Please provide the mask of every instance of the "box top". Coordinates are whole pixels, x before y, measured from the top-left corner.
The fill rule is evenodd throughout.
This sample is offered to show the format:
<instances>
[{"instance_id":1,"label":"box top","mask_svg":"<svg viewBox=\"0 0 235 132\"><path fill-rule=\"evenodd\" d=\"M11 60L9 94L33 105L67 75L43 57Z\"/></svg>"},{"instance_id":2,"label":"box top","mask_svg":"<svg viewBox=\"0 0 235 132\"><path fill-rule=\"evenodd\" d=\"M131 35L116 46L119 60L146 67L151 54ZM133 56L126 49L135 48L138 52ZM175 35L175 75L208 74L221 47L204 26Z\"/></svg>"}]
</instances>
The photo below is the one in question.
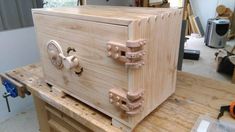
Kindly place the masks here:
<instances>
[{"instance_id":1,"label":"box top","mask_svg":"<svg viewBox=\"0 0 235 132\"><path fill-rule=\"evenodd\" d=\"M61 17L65 17L83 20L99 22L115 24L122 25L128 25L134 21L139 21L143 19L147 19L151 17L156 17L162 14L169 13L173 13L179 10L178 9L162 8L153 8L133 7L113 6L94 6L90 5L88 6L82 6L70 8L52 8L34 9L32 10L33 14L40 14L57 16Z\"/></svg>"}]
</instances>

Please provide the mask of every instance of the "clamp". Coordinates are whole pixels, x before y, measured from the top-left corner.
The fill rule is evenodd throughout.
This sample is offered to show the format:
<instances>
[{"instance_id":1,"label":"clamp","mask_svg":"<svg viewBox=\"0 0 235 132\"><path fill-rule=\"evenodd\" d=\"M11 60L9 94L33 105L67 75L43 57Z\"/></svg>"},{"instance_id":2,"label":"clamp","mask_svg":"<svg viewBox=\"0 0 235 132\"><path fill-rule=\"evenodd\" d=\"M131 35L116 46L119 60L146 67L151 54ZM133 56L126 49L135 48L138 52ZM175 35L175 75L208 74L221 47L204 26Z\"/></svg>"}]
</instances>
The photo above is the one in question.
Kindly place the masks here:
<instances>
[{"instance_id":1,"label":"clamp","mask_svg":"<svg viewBox=\"0 0 235 132\"><path fill-rule=\"evenodd\" d=\"M225 106L221 106L219 115L218 115L217 119L219 120L223 115L225 111L229 112L232 117L235 118L235 102L233 102L229 105Z\"/></svg>"},{"instance_id":2,"label":"clamp","mask_svg":"<svg viewBox=\"0 0 235 132\"><path fill-rule=\"evenodd\" d=\"M3 98L5 98L8 110L8 112L12 111L10 109L9 100L8 102L8 97L10 97L15 98L19 96L23 98L25 97L25 94L30 95L31 93L26 89L24 85L11 78L9 75L5 74L0 74L1 79L2 83L6 90L7 91L3 94Z\"/></svg>"}]
</instances>

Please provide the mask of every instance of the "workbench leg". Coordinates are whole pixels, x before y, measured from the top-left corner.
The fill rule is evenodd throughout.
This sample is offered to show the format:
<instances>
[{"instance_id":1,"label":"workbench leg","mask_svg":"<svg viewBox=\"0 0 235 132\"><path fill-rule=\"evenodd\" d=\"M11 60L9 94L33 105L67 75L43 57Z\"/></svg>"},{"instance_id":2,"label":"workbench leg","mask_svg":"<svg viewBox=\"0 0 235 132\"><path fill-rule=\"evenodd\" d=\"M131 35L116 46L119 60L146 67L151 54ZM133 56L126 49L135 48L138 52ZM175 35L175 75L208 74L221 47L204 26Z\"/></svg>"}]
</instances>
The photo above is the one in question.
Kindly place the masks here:
<instances>
[{"instance_id":1,"label":"workbench leg","mask_svg":"<svg viewBox=\"0 0 235 132\"><path fill-rule=\"evenodd\" d=\"M232 79L232 83L234 83L235 85L235 67L234 70Z\"/></svg>"},{"instance_id":2,"label":"workbench leg","mask_svg":"<svg viewBox=\"0 0 235 132\"><path fill-rule=\"evenodd\" d=\"M116 127L121 129L122 131L127 132L131 132L132 131L131 128L122 123L117 120L112 118L112 125Z\"/></svg>"},{"instance_id":3,"label":"workbench leg","mask_svg":"<svg viewBox=\"0 0 235 132\"><path fill-rule=\"evenodd\" d=\"M37 114L37 116L39 124L39 131L42 132L50 132L50 128L48 122L48 117L47 112L45 108L45 104L47 104L39 98L35 96L33 96L36 110Z\"/></svg>"}]
</instances>

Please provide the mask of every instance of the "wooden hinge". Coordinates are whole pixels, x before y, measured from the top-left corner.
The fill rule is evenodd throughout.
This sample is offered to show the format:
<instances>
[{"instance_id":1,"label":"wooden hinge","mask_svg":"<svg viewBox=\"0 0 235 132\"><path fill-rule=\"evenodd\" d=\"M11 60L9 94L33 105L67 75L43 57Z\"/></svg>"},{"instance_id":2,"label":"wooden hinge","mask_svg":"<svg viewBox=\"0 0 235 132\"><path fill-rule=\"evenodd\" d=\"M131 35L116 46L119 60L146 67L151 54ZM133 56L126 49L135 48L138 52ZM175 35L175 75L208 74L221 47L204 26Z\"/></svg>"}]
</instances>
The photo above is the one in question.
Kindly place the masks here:
<instances>
[{"instance_id":1,"label":"wooden hinge","mask_svg":"<svg viewBox=\"0 0 235 132\"><path fill-rule=\"evenodd\" d=\"M108 42L107 45L108 56L120 62L126 63L125 64L125 66L129 68L139 68L144 65L143 57L145 54L145 50L144 52L143 47L146 43L146 40L142 39L138 39L140 40L131 41L129 40L125 43L127 44L123 44L111 41Z\"/></svg>"},{"instance_id":2,"label":"wooden hinge","mask_svg":"<svg viewBox=\"0 0 235 132\"><path fill-rule=\"evenodd\" d=\"M144 101L143 97L144 93L143 89L140 90L136 92L131 94L132 93L127 92L122 89L114 88L109 91L109 99L110 103L111 103L125 111L126 113L130 115L134 115L139 113L141 112L143 108L142 105L144 102Z\"/></svg>"}]
</instances>

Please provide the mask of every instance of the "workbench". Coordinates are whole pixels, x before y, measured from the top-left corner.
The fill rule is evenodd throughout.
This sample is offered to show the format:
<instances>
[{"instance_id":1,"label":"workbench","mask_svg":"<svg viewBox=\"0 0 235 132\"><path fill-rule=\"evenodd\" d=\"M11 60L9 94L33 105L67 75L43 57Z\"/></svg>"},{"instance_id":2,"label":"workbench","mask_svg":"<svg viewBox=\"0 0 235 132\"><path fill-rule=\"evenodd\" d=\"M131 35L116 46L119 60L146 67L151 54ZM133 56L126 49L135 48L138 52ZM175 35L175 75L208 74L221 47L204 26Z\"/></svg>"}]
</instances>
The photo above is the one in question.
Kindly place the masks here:
<instances>
[{"instance_id":1,"label":"workbench","mask_svg":"<svg viewBox=\"0 0 235 132\"><path fill-rule=\"evenodd\" d=\"M235 85L224 82L211 79L179 71L177 74L177 83L176 92L168 99L142 121L134 130L138 132L146 132L151 131L155 132L162 131L187 132L191 130L200 115L206 115L216 119L221 105L226 105L235 100ZM61 95L60 92L53 92L49 86L43 81L42 69L39 64L33 64L10 71L5 74L22 84L29 90L34 98L40 129L41 132L47 132L51 131L62 132L87 131L120 131L122 130L111 125L111 118L103 114L70 96L68 95ZM227 112L220 120L226 120L235 121L232 119Z\"/></svg>"}]
</instances>

